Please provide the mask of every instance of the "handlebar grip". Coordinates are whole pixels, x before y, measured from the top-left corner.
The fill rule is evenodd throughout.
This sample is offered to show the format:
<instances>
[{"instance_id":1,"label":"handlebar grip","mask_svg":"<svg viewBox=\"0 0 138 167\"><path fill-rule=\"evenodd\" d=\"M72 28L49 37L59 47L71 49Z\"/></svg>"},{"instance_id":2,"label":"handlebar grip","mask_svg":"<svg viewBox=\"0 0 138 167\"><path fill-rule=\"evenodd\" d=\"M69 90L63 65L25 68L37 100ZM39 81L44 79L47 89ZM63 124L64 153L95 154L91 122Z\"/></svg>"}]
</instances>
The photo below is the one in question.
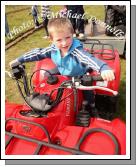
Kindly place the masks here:
<instances>
[{"instance_id":1,"label":"handlebar grip","mask_svg":"<svg viewBox=\"0 0 138 167\"><path fill-rule=\"evenodd\" d=\"M16 68L20 65L22 64L18 61L16 60L12 60L14 61L10 62L10 68L12 69Z\"/></svg>"}]
</instances>

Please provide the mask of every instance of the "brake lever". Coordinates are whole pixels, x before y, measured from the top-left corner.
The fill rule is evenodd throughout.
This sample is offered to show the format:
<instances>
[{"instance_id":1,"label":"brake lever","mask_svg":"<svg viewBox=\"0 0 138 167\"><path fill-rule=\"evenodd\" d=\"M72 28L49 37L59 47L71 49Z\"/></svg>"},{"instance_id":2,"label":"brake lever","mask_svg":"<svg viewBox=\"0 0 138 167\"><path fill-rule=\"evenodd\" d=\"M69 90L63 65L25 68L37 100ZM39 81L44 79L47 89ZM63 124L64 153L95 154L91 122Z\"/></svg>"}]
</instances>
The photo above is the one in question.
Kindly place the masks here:
<instances>
[{"instance_id":1,"label":"brake lever","mask_svg":"<svg viewBox=\"0 0 138 167\"><path fill-rule=\"evenodd\" d=\"M97 86L84 86L80 84L80 85L76 87L76 89L83 90L96 90L94 89L103 90L111 93L115 96L119 95L118 94L118 92L108 88Z\"/></svg>"}]
</instances>

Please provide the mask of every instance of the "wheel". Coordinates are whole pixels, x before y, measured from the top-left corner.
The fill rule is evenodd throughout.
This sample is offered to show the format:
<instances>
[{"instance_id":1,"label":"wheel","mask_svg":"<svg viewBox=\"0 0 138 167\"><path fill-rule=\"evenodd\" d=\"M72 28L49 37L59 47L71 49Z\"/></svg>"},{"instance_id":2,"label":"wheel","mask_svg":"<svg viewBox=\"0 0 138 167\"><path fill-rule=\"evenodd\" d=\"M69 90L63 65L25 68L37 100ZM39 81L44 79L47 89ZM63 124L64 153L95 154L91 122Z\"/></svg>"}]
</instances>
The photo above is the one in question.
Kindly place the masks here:
<instances>
[{"instance_id":1,"label":"wheel","mask_svg":"<svg viewBox=\"0 0 138 167\"><path fill-rule=\"evenodd\" d=\"M114 27L115 19L115 13L114 9L110 9L112 8L106 10L106 14L105 21L106 25L111 26L113 28ZM114 34L110 31L110 27L109 30L107 27L105 33L105 34L111 36Z\"/></svg>"}]
</instances>

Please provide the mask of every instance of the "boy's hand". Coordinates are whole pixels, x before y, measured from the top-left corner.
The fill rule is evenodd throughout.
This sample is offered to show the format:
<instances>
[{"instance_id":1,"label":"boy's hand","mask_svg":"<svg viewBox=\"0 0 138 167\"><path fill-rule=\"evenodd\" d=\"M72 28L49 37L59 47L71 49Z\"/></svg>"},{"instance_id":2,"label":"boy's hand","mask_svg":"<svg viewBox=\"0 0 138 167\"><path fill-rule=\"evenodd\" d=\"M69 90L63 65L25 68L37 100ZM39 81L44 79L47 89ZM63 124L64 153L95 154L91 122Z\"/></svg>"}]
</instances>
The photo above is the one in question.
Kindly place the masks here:
<instances>
[{"instance_id":1,"label":"boy's hand","mask_svg":"<svg viewBox=\"0 0 138 167\"><path fill-rule=\"evenodd\" d=\"M14 60L9 63L10 67L11 68L16 66L20 64L22 64L16 59Z\"/></svg>"},{"instance_id":2,"label":"boy's hand","mask_svg":"<svg viewBox=\"0 0 138 167\"><path fill-rule=\"evenodd\" d=\"M114 72L111 70L105 70L101 72L101 77L102 75L103 80L110 81L114 80L115 78Z\"/></svg>"}]
</instances>

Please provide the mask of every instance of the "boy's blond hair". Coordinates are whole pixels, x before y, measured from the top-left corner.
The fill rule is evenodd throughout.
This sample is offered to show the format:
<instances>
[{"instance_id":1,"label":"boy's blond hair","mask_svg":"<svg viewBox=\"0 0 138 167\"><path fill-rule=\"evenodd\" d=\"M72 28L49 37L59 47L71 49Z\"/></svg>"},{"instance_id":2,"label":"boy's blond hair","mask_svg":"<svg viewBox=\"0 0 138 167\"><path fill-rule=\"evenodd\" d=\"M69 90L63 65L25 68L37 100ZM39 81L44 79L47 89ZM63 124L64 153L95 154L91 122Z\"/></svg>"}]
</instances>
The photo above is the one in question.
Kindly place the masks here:
<instances>
[{"instance_id":1,"label":"boy's blond hair","mask_svg":"<svg viewBox=\"0 0 138 167\"><path fill-rule=\"evenodd\" d=\"M73 35L74 31L73 27L69 19L65 18L52 18L54 19L50 19L48 23L48 31L50 36L51 36L53 31L59 32L63 32L65 30L69 30Z\"/></svg>"}]
</instances>

